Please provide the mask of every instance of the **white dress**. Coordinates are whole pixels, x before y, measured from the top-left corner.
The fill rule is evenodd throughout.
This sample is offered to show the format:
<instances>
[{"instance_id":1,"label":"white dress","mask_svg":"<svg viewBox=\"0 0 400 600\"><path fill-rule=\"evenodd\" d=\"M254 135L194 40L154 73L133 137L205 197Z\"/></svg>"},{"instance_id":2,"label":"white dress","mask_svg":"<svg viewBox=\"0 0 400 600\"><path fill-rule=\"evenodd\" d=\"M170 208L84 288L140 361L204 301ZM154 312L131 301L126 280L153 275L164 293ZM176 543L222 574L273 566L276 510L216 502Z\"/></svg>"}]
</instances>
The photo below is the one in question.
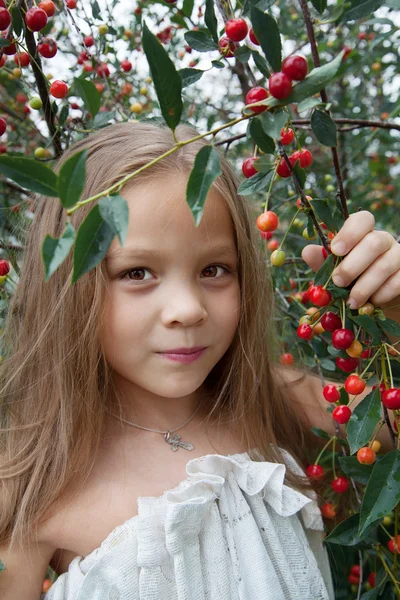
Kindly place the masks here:
<instances>
[{"instance_id":1,"label":"white dress","mask_svg":"<svg viewBox=\"0 0 400 600\"><path fill-rule=\"evenodd\" d=\"M323 522L314 491L308 497L283 484L286 464L299 473L305 475L291 455L281 449L285 464L253 461L247 452L228 456L213 454L189 460L186 466L188 477L177 486L158 497L138 497L138 514L114 529L97 549L84 558L78 556L71 561L68 571L60 576L44 596L44 600L335 600L327 551L322 542Z\"/></svg>"}]
</instances>

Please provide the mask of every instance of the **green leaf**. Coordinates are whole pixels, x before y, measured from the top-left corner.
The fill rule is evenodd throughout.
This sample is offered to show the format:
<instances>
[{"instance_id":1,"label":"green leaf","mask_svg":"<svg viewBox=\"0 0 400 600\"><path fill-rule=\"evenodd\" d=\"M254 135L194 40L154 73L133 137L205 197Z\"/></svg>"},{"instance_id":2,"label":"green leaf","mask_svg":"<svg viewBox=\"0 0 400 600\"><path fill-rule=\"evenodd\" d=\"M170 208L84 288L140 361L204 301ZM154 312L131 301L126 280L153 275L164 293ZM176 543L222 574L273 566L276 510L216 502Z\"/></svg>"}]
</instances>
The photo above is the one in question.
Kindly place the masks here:
<instances>
[{"instance_id":1,"label":"green leaf","mask_svg":"<svg viewBox=\"0 0 400 600\"><path fill-rule=\"evenodd\" d=\"M234 55L241 63L246 64L249 60L251 55L251 51L248 47L244 45L239 47L235 49Z\"/></svg>"},{"instance_id":2,"label":"green leaf","mask_svg":"<svg viewBox=\"0 0 400 600\"><path fill-rule=\"evenodd\" d=\"M311 0L312 4L317 11L321 14L323 13L327 6L327 0Z\"/></svg>"},{"instance_id":3,"label":"green leaf","mask_svg":"<svg viewBox=\"0 0 400 600\"><path fill-rule=\"evenodd\" d=\"M94 84L90 81L83 79L75 77L73 81L75 90L77 95L83 100L86 110L94 117L99 111L101 102L100 95Z\"/></svg>"},{"instance_id":4,"label":"green leaf","mask_svg":"<svg viewBox=\"0 0 400 600\"><path fill-rule=\"evenodd\" d=\"M213 40L218 44L219 37L218 34L218 24L214 9L214 0L206 0L205 15L204 14L205 23L212 36Z\"/></svg>"},{"instance_id":5,"label":"green leaf","mask_svg":"<svg viewBox=\"0 0 400 600\"><path fill-rule=\"evenodd\" d=\"M215 179L222 174L220 166L220 155L218 151L211 146L204 146L197 154L195 160L194 165L189 177L186 194L187 200L192 212L195 221L196 227L200 224L203 212L204 205L210 188Z\"/></svg>"},{"instance_id":6,"label":"green leaf","mask_svg":"<svg viewBox=\"0 0 400 600\"><path fill-rule=\"evenodd\" d=\"M198 69L192 68L184 68L178 71L182 81L182 87L185 87L190 85L194 83L199 80L202 76L204 72L204 71Z\"/></svg>"},{"instance_id":7,"label":"green leaf","mask_svg":"<svg viewBox=\"0 0 400 600\"><path fill-rule=\"evenodd\" d=\"M324 538L324 542L346 546L370 545L377 542L377 526L372 526L367 529L362 537L359 536L358 531L358 525L360 517L358 512L342 521Z\"/></svg>"},{"instance_id":8,"label":"green leaf","mask_svg":"<svg viewBox=\"0 0 400 600\"><path fill-rule=\"evenodd\" d=\"M225 64L222 61L218 60L211 60L213 67L215 67L219 69L225 68Z\"/></svg>"},{"instance_id":9,"label":"green leaf","mask_svg":"<svg viewBox=\"0 0 400 600\"><path fill-rule=\"evenodd\" d=\"M22 187L33 192L53 197L58 197L57 184L57 175L47 166L34 159L24 157L4 156L0 156L0 173L6 177L13 180Z\"/></svg>"},{"instance_id":10,"label":"green leaf","mask_svg":"<svg viewBox=\"0 0 400 600\"><path fill-rule=\"evenodd\" d=\"M372 335L373 345L379 345L381 342L381 338L378 326L375 320L371 316L367 315L351 316L353 315L349 314L349 318L360 326Z\"/></svg>"},{"instance_id":11,"label":"green leaf","mask_svg":"<svg viewBox=\"0 0 400 600\"><path fill-rule=\"evenodd\" d=\"M384 0L353 0L351 4L351 8L344 13L341 21L346 22L361 19L366 17L382 6L384 4Z\"/></svg>"},{"instance_id":12,"label":"green leaf","mask_svg":"<svg viewBox=\"0 0 400 600\"><path fill-rule=\"evenodd\" d=\"M59 122L60 127L62 127L65 123L67 117L69 113L69 105L67 104L63 106L58 120Z\"/></svg>"},{"instance_id":13,"label":"green leaf","mask_svg":"<svg viewBox=\"0 0 400 600\"><path fill-rule=\"evenodd\" d=\"M276 140L280 140L280 133L281 129L285 126L288 119L288 114L282 111L273 114L265 110L260 116L262 127L265 133L272 138Z\"/></svg>"},{"instance_id":14,"label":"green leaf","mask_svg":"<svg viewBox=\"0 0 400 600\"><path fill-rule=\"evenodd\" d=\"M74 249L74 269L71 283L75 283L78 279L97 265L105 256L112 242L115 235L113 231L101 216L99 206L95 205L80 226L78 231Z\"/></svg>"},{"instance_id":15,"label":"green leaf","mask_svg":"<svg viewBox=\"0 0 400 600\"><path fill-rule=\"evenodd\" d=\"M46 236L42 246L42 257L45 269L45 281L47 282L53 274L63 262L68 255L74 242L76 231L70 222L68 222L63 233L61 238L54 238L49 235Z\"/></svg>"},{"instance_id":16,"label":"green leaf","mask_svg":"<svg viewBox=\"0 0 400 600\"><path fill-rule=\"evenodd\" d=\"M343 456L338 459L341 468L345 474L352 478L360 484L367 485L369 479L371 474L374 467L373 465L368 465L359 463L357 456Z\"/></svg>"},{"instance_id":17,"label":"green leaf","mask_svg":"<svg viewBox=\"0 0 400 600\"><path fill-rule=\"evenodd\" d=\"M101 11L98 3L97 0L92 0L91 5L93 19L97 19L100 18L101 14Z\"/></svg>"},{"instance_id":18,"label":"green leaf","mask_svg":"<svg viewBox=\"0 0 400 600\"><path fill-rule=\"evenodd\" d=\"M184 34L184 37L188 45L195 50L199 52L206 52L211 51L218 50L218 46L213 40L206 32L202 31L189 31Z\"/></svg>"},{"instance_id":19,"label":"green leaf","mask_svg":"<svg viewBox=\"0 0 400 600\"><path fill-rule=\"evenodd\" d=\"M269 173L258 173L247 179L241 183L238 189L238 194L245 196L261 191L265 189L269 186L273 171L272 169Z\"/></svg>"},{"instance_id":20,"label":"green leaf","mask_svg":"<svg viewBox=\"0 0 400 600\"><path fill-rule=\"evenodd\" d=\"M194 5L194 0L184 0L183 2L182 9L185 16L190 19L193 11Z\"/></svg>"},{"instance_id":21,"label":"green leaf","mask_svg":"<svg viewBox=\"0 0 400 600\"><path fill-rule=\"evenodd\" d=\"M336 366L334 362L329 359L325 358L324 358L320 360L320 364L323 369L333 372L336 371Z\"/></svg>"},{"instance_id":22,"label":"green leaf","mask_svg":"<svg viewBox=\"0 0 400 600\"><path fill-rule=\"evenodd\" d=\"M306 171L300 165L300 161L296 159L296 162L293 168L297 177L301 188L303 191L305 183L307 175ZM312 228L309 233L310 237L313 233L313 229Z\"/></svg>"},{"instance_id":23,"label":"green leaf","mask_svg":"<svg viewBox=\"0 0 400 600\"><path fill-rule=\"evenodd\" d=\"M96 129L100 129L108 125L111 120L115 119L116 111L108 111L106 112L102 112L97 114L93 120L93 128Z\"/></svg>"},{"instance_id":24,"label":"green leaf","mask_svg":"<svg viewBox=\"0 0 400 600\"><path fill-rule=\"evenodd\" d=\"M248 15L250 10L250 6L254 6L264 13L274 4L276 0L249 0L247 7L244 6L243 11L244 16ZM246 15L245 12L245 7L246 9Z\"/></svg>"},{"instance_id":25,"label":"green leaf","mask_svg":"<svg viewBox=\"0 0 400 600\"><path fill-rule=\"evenodd\" d=\"M388 318L387 317L385 321L378 321L377 323L379 327L387 333L393 336L397 336L400 337L400 324L393 320Z\"/></svg>"},{"instance_id":26,"label":"green leaf","mask_svg":"<svg viewBox=\"0 0 400 600\"><path fill-rule=\"evenodd\" d=\"M312 97L306 99L299 103L297 107L297 111L300 113L304 112L313 108L317 106L325 104L319 99Z\"/></svg>"},{"instance_id":27,"label":"green leaf","mask_svg":"<svg viewBox=\"0 0 400 600\"><path fill-rule=\"evenodd\" d=\"M383 517L393 510L400 500L400 450L395 450L388 453L375 465L370 477L363 499L360 513L359 536L363 533L370 524Z\"/></svg>"},{"instance_id":28,"label":"green leaf","mask_svg":"<svg viewBox=\"0 0 400 600\"><path fill-rule=\"evenodd\" d=\"M266 134L263 128L260 118L257 117L250 120L249 131L250 135L253 140L262 151L268 154L275 154L275 142L270 136Z\"/></svg>"},{"instance_id":29,"label":"green leaf","mask_svg":"<svg viewBox=\"0 0 400 600\"><path fill-rule=\"evenodd\" d=\"M311 127L318 141L322 144L326 146L332 147L336 147L337 143L337 130L336 125L329 115L326 112L315 109L311 117Z\"/></svg>"},{"instance_id":30,"label":"green leaf","mask_svg":"<svg viewBox=\"0 0 400 600\"><path fill-rule=\"evenodd\" d=\"M253 165L258 172L261 173L267 173L272 169L274 168L274 162L271 162L272 157L268 155L263 155L265 156L257 157L256 161L254 161Z\"/></svg>"},{"instance_id":31,"label":"green leaf","mask_svg":"<svg viewBox=\"0 0 400 600\"><path fill-rule=\"evenodd\" d=\"M315 435L318 437L326 439L331 439L332 436L322 429L320 428L314 427L310 429L314 434Z\"/></svg>"},{"instance_id":32,"label":"green leaf","mask_svg":"<svg viewBox=\"0 0 400 600\"><path fill-rule=\"evenodd\" d=\"M333 215L328 203L327 199L312 199L312 206L314 210L317 214L321 221L327 225L329 231L334 232L339 230L339 225Z\"/></svg>"},{"instance_id":33,"label":"green leaf","mask_svg":"<svg viewBox=\"0 0 400 600\"><path fill-rule=\"evenodd\" d=\"M144 20L143 25L142 46L149 64L152 77L162 114L167 125L174 131L180 121L183 109L183 105L181 96L182 84L181 78L174 65L163 46L156 36L149 30Z\"/></svg>"},{"instance_id":34,"label":"green leaf","mask_svg":"<svg viewBox=\"0 0 400 600\"><path fill-rule=\"evenodd\" d=\"M307 75L305 79L294 85L291 94L286 98L282 100L278 100L271 97L267 103L270 107L295 103L299 103L324 89L328 83L332 81L338 73L340 67L341 65L344 51L343 49L338 56L330 62L320 67L315 68Z\"/></svg>"},{"instance_id":35,"label":"green leaf","mask_svg":"<svg viewBox=\"0 0 400 600\"><path fill-rule=\"evenodd\" d=\"M251 53L253 57L254 62L261 74L268 78L269 78L271 74L266 61L264 57L257 51L253 50Z\"/></svg>"},{"instance_id":36,"label":"green leaf","mask_svg":"<svg viewBox=\"0 0 400 600\"><path fill-rule=\"evenodd\" d=\"M23 28L23 23L22 16L20 10L17 6L14 5L10 10L12 18L12 27L16 36L18 37L21 35Z\"/></svg>"},{"instance_id":37,"label":"green leaf","mask_svg":"<svg viewBox=\"0 0 400 600\"><path fill-rule=\"evenodd\" d=\"M332 272L335 260L336 257L331 253L325 260L317 272L314 278L314 285L325 285L329 278Z\"/></svg>"},{"instance_id":38,"label":"green leaf","mask_svg":"<svg viewBox=\"0 0 400 600\"><path fill-rule=\"evenodd\" d=\"M61 167L58 178L58 193L61 203L64 208L70 208L76 204L80 199L84 188L86 175L86 161L88 150L82 150L71 156Z\"/></svg>"},{"instance_id":39,"label":"green leaf","mask_svg":"<svg viewBox=\"0 0 400 600\"><path fill-rule=\"evenodd\" d=\"M350 290L346 288L342 288L338 287L332 282L330 282L327 289L331 294L333 299L344 299L344 300L348 298L350 294Z\"/></svg>"},{"instance_id":40,"label":"green leaf","mask_svg":"<svg viewBox=\"0 0 400 600\"><path fill-rule=\"evenodd\" d=\"M127 202L121 195L112 195L100 199L98 203L100 215L104 221L108 224L114 235L118 235L121 247L124 245L128 229L129 215L129 210Z\"/></svg>"},{"instance_id":41,"label":"green leaf","mask_svg":"<svg viewBox=\"0 0 400 600\"><path fill-rule=\"evenodd\" d=\"M279 29L277 23L273 17L268 14L261 11L253 3L250 10L252 27L268 62L270 64L273 71L280 71L282 60L282 49Z\"/></svg>"},{"instance_id":42,"label":"green leaf","mask_svg":"<svg viewBox=\"0 0 400 600\"><path fill-rule=\"evenodd\" d=\"M362 400L354 409L346 427L347 437L350 447L350 453L353 454L358 451L361 447L365 446L371 438L374 431L381 418L381 401L379 388L376 388L362 399Z\"/></svg>"}]
</instances>

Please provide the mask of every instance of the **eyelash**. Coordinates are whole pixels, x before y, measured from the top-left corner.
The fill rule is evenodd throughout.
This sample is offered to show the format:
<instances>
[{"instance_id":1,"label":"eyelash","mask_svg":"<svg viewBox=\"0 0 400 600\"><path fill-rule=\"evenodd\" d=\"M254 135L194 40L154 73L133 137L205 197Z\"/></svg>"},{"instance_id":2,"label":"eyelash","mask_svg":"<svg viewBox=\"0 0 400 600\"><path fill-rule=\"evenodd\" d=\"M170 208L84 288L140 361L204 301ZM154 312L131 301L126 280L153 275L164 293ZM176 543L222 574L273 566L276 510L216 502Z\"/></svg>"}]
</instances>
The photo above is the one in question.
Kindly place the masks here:
<instances>
[{"instance_id":1,"label":"eyelash","mask_svg":"<svg viewBox=\"0 0 400 600\"><path fill-rule=\"evenodd\" d=\"M127 275L133 271L137 271L141 270L145 271L149 271L149 269L142 267L134 267L122 273L119 277L120 280L124 280L128 281L134 285L141 285L149 281L142 281L128 280ZM234 273L233 270L224 265L216 264L212 264L207 266L204 270L211 267L219 267L223 268L226 272L221 277L209 278L212 279L219 279L223 278L228 274Z\"/></svg>"}]
</instances>

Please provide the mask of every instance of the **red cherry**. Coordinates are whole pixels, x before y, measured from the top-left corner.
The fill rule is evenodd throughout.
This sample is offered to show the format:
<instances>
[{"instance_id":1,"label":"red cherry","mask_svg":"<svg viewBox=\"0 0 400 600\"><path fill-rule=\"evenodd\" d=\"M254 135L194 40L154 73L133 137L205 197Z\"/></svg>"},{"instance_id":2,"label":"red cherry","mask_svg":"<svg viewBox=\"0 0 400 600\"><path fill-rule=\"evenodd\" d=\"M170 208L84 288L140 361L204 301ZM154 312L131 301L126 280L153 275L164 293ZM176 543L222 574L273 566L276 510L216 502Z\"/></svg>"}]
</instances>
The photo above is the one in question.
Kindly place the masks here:
<instances>
[{"instance_id":1,"label":"red cherry","mask_svg":"<svg viewBox=\"0 0 400 600\"><path fill-rule=\"evenodd\" d=\"M0 136L1 136L5 133L7 125L5 120L4 118L0 118ZM1 264L1 260L0 262Z\"/></svg>"},{"instance_id":2,"label":"red cherry","mask_svg":"<svg viewBox=\"0 0 400 600\"><path fill-rule=\"evenodd\" d=\"M283 99L289 96L292 90L292 80L285 74L281 72L277 72L272 74L268 81L270 94L274 97L278 99Z\"/></svg>"},{"instance_id":3,"label":"red cherry","mask_svg":"<svg viewBox=\"0 0 400 600\"><path fill-rule=\"evenodd\" d=\"M234 18L227 21L225 27L225 31L227 36L231 41L238 42L242 41L247 35L248 31L248 26L244 18Z\"/></svg>"},{"instance_id":4,"label":"red cherry","mask_svg":"<svg viewBox=\"0 0 400 600\"><path fill-rule=\"evenodd\" d=\"M314 334L312 327L308 324L301 324L297 329L297 336L305 340L310 340L313 336L313 332Z\"/></svg>"},{"instance_id":5,"label":"red cherry","mask_svg":"<svg viewBox=\"0 0 400 600\"><path fill-rule=\"evenodd\" d=\"M397 535L397 543L396 543L394 538L390 539L387 545L387 546L390 551L390 552L398 554L399 553L400 545L400 535Z\"/></svg>"},{"instance_id":6,"label":"red cherry","mask_svg":"<svg viewBox=\"0 0 400 600\"><path fill-rule=\"evenodd\" d=\"M62 81L58 80L56 80L51 84L50 89L50 94L56 98L65 98L68 93L68 87L66 83Z\"/></svg>"},{"instance_id":7,"label":"red cherry","mask_svg":"<svg viewBox=\"0 0 400 600\"><path fill-rule=\"evenodd\" d=\"M332 503L326 503L320 507L322 516L328 519L332 519L336 516L336 512Z\"/></svg>"},{"instance_id":8,"label":"red cherry","mask_svg":"<svg viewBox=\"0 0 400 600\"><path fill-rule=\"evenodd\" d=\"M357 375L350 375L346 380L344 385L345 389L349 394L353 395L357 395L363 392L366 387L366 383Z\"/></svg>"},{"instance_id":9,"label":"red cherry","mask_svg":"<svg viewBox=\"0 0 400 600\"><path fill-rule=\"evenodd\" d=\"M367 447L361 447L357 452L357 459L360 464L373 464L376 460L376 455L375 451L371 448Z\"/></svg>"},{"instance_id":10,"label":"red cherry","mask_svg":"<svg viewBox=\"0 0 400 600\"><path fill-rule=\"evenodd\" d=\"M271 211L267 211L258 216L256 223L259 230L264 231L274 231L278 226L279 221L277 215Z\"/></svg>"},{"instance_id":11,"label":"red cherry","mask_svg":"<svg viewBox=\"0 0 400 600\"><path fill-rule=\"evenodd\" d=\"M375 572L371 572L368 576L367 580L371 587L374 588L375 586L375 578L376 574Z\"/></svg>"},{"instance_id":12,"label":"red cherry","mask_svg":"<svg viewBox=\"0 0 400 600\"><path fill-rule=\"evenodd\" d=\"M49 38L43 38L37 47L39 54L44 57L47 58L53 58L56 54L58 49L56 43L53 39Z\"/></svg>"},{"instance_id":13,"label":"red cherry","mask_svg":"<svg viewBox=\"0 0 400 600\"><path fill-rule=\"evenodd\" d=\"M353 565L350 570L351 574L355 575L356 576L360 577L360 565L356 564L358 565Z\"/></svg>"},{"instance_id":14,"label":"red cherry","mask_svg":"<svg viewBox=\"0 0 400 600\"><path fill-rule=\"evenodd\" d=\"M27 11L25 15L25 23L29 30L33 32L42 30L46 26L48 19L47 13L42 9L38 7L34 6Z\"/></svg>"},{"instance_id":15,"label":"red cherry","mask_svg":"<svg viewBox=\"0 0 400 600\"><path fill-rule=\"evenodd\" d=\"M281 355L279 360L282 365L292 365L294 362L294 358L292 354L290 353L285 353Z\"/></svg>"},{"instance_id":16,"label":"red cherry","mask_svg":"<svg viewBox=\"0 0 400 600\"><path fill-rule=\"evenodd\" d=\"M286 129L282 127L280 134L280 140L283 145L288 145L292 143L294 138L294 131L290 128Z\"/></svg>"},{"instance_id":17,"label":"red cherry","mask_svg":"<svg viewBox=\"0 0 400 600\"><path fill-rule=\"evenodd\" d=\"M5 54L3 54L0 59L0 68L4 66L6 59L7 58L3 55Z\"/></svg>"},{"instance_id":18,"label":"red cherry","mask_svg":"<svg viewBox=\"0 0 400 600\"><path fill-rule=\"evenodd\" d=\"M321 323L324 329L329 332L333 332L338 329L341 328L342 325L340 317L337 314L330 311L327 311L323 316L321 319Z\"/></svg>"},{"instance_id":19,"label":"red cherry","mask_svg":"<svg viewBox=\"0 0 400 600\"><path fill-rule=\"evenodd\" d=\"M344 52L343 58L342 59L342 63L345 59L346 61L347 56L352 52L352 48L348 47L350 46L345 45L343 48Z\"/></svg>"},{"instance_id":20,"label":"red cherry","mask_svg":"<svg viewBox=\"0 0 400 600\"><path fill-rule=\"evenodd\" d=\"M17 65L21 67L25 67L29 65L30 63L30 57L28 53L24 52L20 52L19 54L15 54L14 57L14 61Z\"/></svg>"},{"instance_id":21,"label":"red cherry","mask_svg":"<svg viewBox=\"0 0 400 600\"><path fill-rule=\"evenodd\" d=\"M291 55L284 60L282 64L282 72L284 73L293 80L303 80L306 76L308 72L308 65L307 61L303 56L299 55Z\"/></svg>"},{"instance_id":22,"label":"red cherry","mask_svg":"<svg viewBox=\"0 0 400 600\"><path fill-rule=\"evenodd\" d=\"M270 240L273 236L273 232L266 232L260 231L260 234L262 238L266 240Z\"/></svg>"},{"instance_id":23,"label":"red cherry","mask_svg":"<svg viewBox=\"0 0 400 600\"><path fill-rule=\"evenodd\" d=\"M226 58L234 57L235 46L233 42L229 40L228 36L223 36L219 39L218 43L220 54L221 54ZM225 49L229 46L229 49L227 53L225 53Z\"/></svg>"},{"instance_id":24,"label":"red cherry","mask_svg":"<svg viewBox=\"0 0 400 600\"><path fill-rule=\"evenodd\" d=\"M354 333L350 330L345 328L341 328L334 331L332 335L332 344L336 349L340 349L344 350L350 347L353 342L355 338Z\"/></svg>"},{"instance_id":25,"label":"red cherry","mask_svg":"<svg viewBox=\"0 0 400 600\"><path fill-rule=\"evenodd\" d=\"M89 35L84 37L84 43L86 47L92 47L90 46L94 45L94 39L92 35Z\"/></svg>"},{"instance_id":26,"label":"red cherry","mask_svg":"<svg viewBox=\"0 0 400 600\"><path fill-rule=\"evenodd\" d=\"M373 356L373 352L372 349L365 349L360 355L360 357L365 359L366 358L371 358Z\"/></svg>"},{"instance_id":27,"label":"red cherry","mask_svg":"<svg viewBox=\"0 0 400 600\"><path fill-rule=\"evenodd\" d=\"M67 7L70 9L75 9L77 4L76 0L66 0Z\"/></svg>"},{"instance_id":28,"label":"red cherry","mask_svg":"<svg viewBox=\"0 0 400 600\"><path fill-rule=\"evenodd\" d=\"M110 72L107 64L106 63L102 63L96 68L96 72L99 77L108 77L110 74Z\"/></svg>"},{"instance_id":29,"label":"red cherry","mask_svg":"<svg viewBox=\"0 0 400 600\"><path fill-rule=\"evenodd\" d=\"M332 416L334 420L340 424L344 424L348 422L350 418L352 413L350 408L346 405L340 405L335 407L335 408L332 412Z\"/></svg>"},{"instance_id":30,"label":"red cherry","mask_svg":"<svg viewBox=\"0 0 400 600\"><path fill-rule=\"evenodd\" d=\"M2 7L0 9L0 29L1 31L6 30L9 26L11 22L11 14L6 8Z\"/></svg>"},{"instance_id":31,"label":"red cherry","mask_svg":"<svg viewBox=\"0 0 400 600\"><path fill-rule=\"evenodd\" d=\"M282 157L279 164L277 169L277 173L280 177L285 178L290 177L291 173L288 167L284 158ZM289 162L293 168L295 162L290 155L288 158Z\"/></svg>"},{"instance_id":32,"label":"red cherry","mask_svg":"<svg viewBox=\"0 0 400 600\"><path fill-rule=\"evenodd\" d=\"M341 370L347 373L351 373L352 372L358 367L359 363L359 362L358 358L348 358L336 357L335 362L336 366Z\"/></svg>"},{"instance_id":33,"label":"red cherry","mask_svg":"<svg viewBox=\"0 0 400 600\"><path fill-rule=\"evenodd\" d=\"M0 261L0 276L2 276L7 275L10 270L10 268L9 264L6 260L2 259Z\"/></svg>"},{"instance_id":34,"label":"red cherry","mask_svg":"<svg viewBox=\"0 0 400 600\"><path fill-rule=\"evenodd\" d=\"M348 581L349 583L354 585L358 585L360 580L359 576L353 575L355 574L350 574L348 577Z\"/></svg>"},{"instance_id":35,"label":"red cherry","mask_svg":"<svg viewBox=\"0 0 400 600\"><path fill-rule=\"evenodd\" d=\"M251 177L257 173L257 171L254 166L254 162L258 159L255 157L250 157L244 161L242 165L242 169L243 175L247 178Z\"/></svg>"},{"instance_id":36,"label":"red cherry","mask_svg":"<svg viewBox=\"0 0 400 600\"><path fill-rule=\"evenodd\" d=\"M127 72L131 71L132 67L132 63L128 60L126 59L120 62L122 68L124 72Z\"/></svg>"},{"instance_id":37,"label":"red cherry","mask_svg":"<svg viewBox=\"0 0 400 600\"><path fill-rule=\"evenodd\" d=\"M16 44L14 39L11 35L5 36L3 33L2 38L7 40L10 44L7 46L3 46L2 49L4 54L9 55L14 55L17 51L17 49Z\"/></svg>"},{"instance_id":38,"label":"red cherry","mask_svg":"<svg viewBox=\"0 0 400 600\"><path fill-rule=\"evenodd\" d=\"M300 165L302 168L306 168L312 164L313 159L312 155L310 151L306 149L304 149L300 151L295 151L292 155L292 156L295 161L298 160L300 161Z\"/></svg>"},{"instance_id":39,"label":"red cherry","mask_svg":"<svg viewBox=\"0 0 400 600\"><path fill-rule=\"evenodd\" d=\"M38 5L38 7L45 11L48 17L52 17L55 13L56 11L56 7L52 0L42 0Z\"/></svg>"},{"instance_id":40,"label":"red cherry","mask_svg":"<svg viewBox=\"0 0 400 600\"><path fill-rule=\"evenodd\" d=\"M348 490L349 484L349 480L346 478L342 476L335 478L331 483L331 486L334 491L338 493L343 493Z\"/></svg>"},{"instance_id":41,"label":"red cherry","mask_svg":"<svg viewBox=\"0 0 400 600\"><path fill-rule=\"evenodd\" d=\"M335 385L331 384L324 386L323 392L324 398L329 402L334 402L338 401L340 397L340 393L338 389Z\"/></svg>"},{"instance_id":42,"label":"red cherry","mask_svg":"<svg viewBox=\"0 0 400 600\"><path fill-rule=\"evenodd\" d=\"M396 410L400 409L400 389L396 388L392 388L383 391L381 396L382 402L386 407L392 410Z\"/></svg>"},{"instance_id":43,"label":"red cherry","mask_svg":"<svg viewBox=\"0 0 400 600\"><path fill-rule=\"evenodd\" d=\"M323 307L327 306L332 300L330 292L322 288L324 286L318 285L312 288L309 292L310 301L316 306Z\"/></svg>"},{"instance_id":44,"label":"red cherry","mask_svg":"<svg viewBox=\"0 0 400 600\"><path fill-rule=\"evenodd\" d=\"M268 92L265 88L261 87L255 87L250 89L246 96L245 101L246 105L250 104L264 100L268 97ZM258 105L260 106L249 107L253 112L260 113L267 110L268 106Z\"/></svg>"},{"instance_id":45,"label":"red cherry","mask_svg":"<svg viewBox=\"0 0 400 600\"><path fill-rule=\"evenodd\" d=\"M307 467L306 472L307 476L312 479L320 480L325 475L325 471L323 467L322 466L317 464L314 464Z\"/></svg>"},{"instance_id":46,"label":"red cherry","mask_svg":"<svg viewBox=\"0 0 400 600\"><path fill-rule=\"evenodd\" d=\"M253 29L251 27L249 34L250 40L251 40L253 44L257 45L261 45L260 44L257 38L254 33Z\"/></svg>"}]
</instances>

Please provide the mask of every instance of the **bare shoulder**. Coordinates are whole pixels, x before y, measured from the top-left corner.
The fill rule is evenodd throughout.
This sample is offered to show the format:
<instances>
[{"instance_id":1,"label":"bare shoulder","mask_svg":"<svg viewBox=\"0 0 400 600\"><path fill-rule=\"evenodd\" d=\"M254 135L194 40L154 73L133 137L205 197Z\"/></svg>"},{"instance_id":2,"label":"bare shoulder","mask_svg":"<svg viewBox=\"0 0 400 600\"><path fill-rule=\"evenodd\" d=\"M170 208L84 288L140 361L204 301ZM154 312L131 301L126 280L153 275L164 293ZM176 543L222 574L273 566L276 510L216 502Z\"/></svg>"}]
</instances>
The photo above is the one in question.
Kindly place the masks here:
<instances>
[{"instance_id":1,"label":"bare shoulder","mask_svg":"<svg viewBox=\"0 0 400 600\"><path fill-rule=\"evenodd\" d=\"M55 549L51 544L43 541L37 541L37 543L28 548L14 550L10 551L8 545L0 545L0 560L4 563L5 570L0 573L0 597L4 600L34 600L40 598L43 584L48 566Z\"/></svg>"}]
</instances>

